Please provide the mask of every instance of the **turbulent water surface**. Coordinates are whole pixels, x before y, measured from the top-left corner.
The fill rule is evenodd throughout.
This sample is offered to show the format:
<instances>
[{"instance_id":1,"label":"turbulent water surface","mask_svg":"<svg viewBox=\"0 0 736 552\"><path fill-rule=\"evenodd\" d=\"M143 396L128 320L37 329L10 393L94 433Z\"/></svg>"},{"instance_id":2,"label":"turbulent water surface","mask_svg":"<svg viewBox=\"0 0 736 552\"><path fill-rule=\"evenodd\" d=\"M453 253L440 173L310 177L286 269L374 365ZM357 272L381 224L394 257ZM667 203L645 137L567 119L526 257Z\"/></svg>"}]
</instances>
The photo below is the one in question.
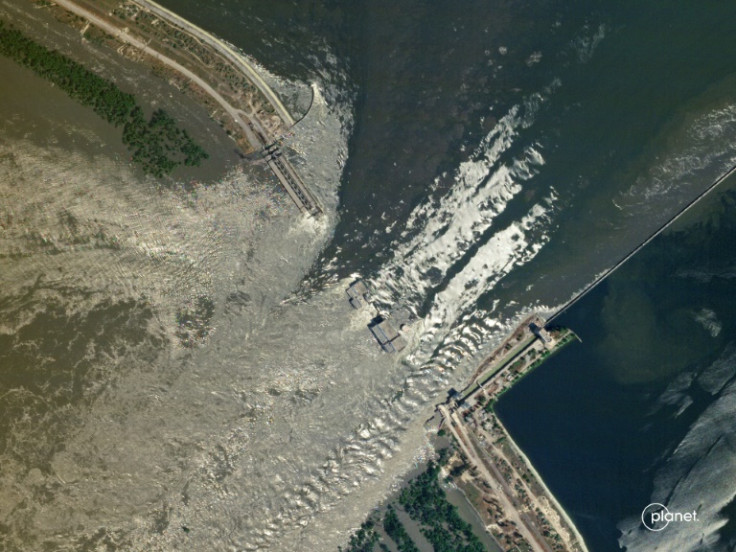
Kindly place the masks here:
<instances>
[{"instance_id":1,"label":"turbulent water surface","mask_svg":"<svg viewBox=\"0 0 736 552\"><path fill-rule=\"evenodd\" d=\"M181 0L163 3L253 55L269 80L296 111L305 108L305 90L314 89L312 108L286 143L287 153L326 208L319 221L301 218L260 168L231 166L214 185L190 193L159 187L136 174L112 152L73 144L100 141L92 122L64 119L22 129L0 143L0 393L4 410L0 427L0 546L9 550L334 550L416 460L431 452L421 425L435 404L472 372L475 363L515 321L532 309L552 310L626 252L736 161L735 45L736 5L551 2L262 2ZM601 315L610 335L599 343L610 368L590 372L602 393L665 382L674 387L638 393L639 411L620 400L608 404L607 420L636 415L632 428L649 423L649 412L683 409L681 433L647 442L659 464L634 486L612 479L590 496L561 477L555 487L577 520L596 515L596 528L582 527L601 549L652 545L633 517L642 500L670 493L674 481L703 486L709 468L688 469L702 455L701 438L727 451L722 422L729 411L728 303L664 304L639 286L612 283ZM383 355L365 327L372 314L350 310L343 289L355 276L366 278L383 313L400 310L415 319L408 332L410 346L404 356ZM657 308L672 308L674 350L664 341L634 367L627 355L658 342ZM575 440L567 448L613 458L618 453L590 435L585 448ZM676 264L682 283L711 277L698 262ZM531 422L521 440L536 459L547 452ZM718 520L730 516L726 494L702 505ZM614 320L634 316L649 333L616 332ZM32 120L30 107L18 101L7 121ZM551 369L529 379L553 378L561 389L570 381ZM703 526L704 543L715 540L720 521ZM687 388L696 379L706 391L688 400ZM650 361L665 353L678 360L662 368ZM686 535L681 549L696 549L701 536ZM690 415L686 402L697 399L702 416ZM685 240L686 230L669 238L673 248ZM527 414L508 410L509 425ZM618 494L617 507L598 507ZM55 96L58 111L72 108ZM670 423L664 414L650 423Z\"/></svg>"}]
</instances>

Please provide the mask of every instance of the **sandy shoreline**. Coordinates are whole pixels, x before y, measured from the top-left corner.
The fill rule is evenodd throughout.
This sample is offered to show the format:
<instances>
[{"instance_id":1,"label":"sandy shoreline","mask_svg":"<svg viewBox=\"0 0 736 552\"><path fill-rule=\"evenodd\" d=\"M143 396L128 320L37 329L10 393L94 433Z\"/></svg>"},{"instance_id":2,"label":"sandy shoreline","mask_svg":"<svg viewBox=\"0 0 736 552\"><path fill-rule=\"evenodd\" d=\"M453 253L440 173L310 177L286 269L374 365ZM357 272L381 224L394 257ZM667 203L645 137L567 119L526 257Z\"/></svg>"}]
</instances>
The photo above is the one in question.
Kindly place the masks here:
<instances>
[{"instance_id":1,"label":"sandy shoreline","mask_svg":"<svg viewBox=\"0 0 736 552\"><path fill-rule=\"evenodd\" d=\"M572 520L493 411L494 402L517 382L576 336L573 331L565 329L545 329L546 325L541 318L527 317L491 356L481 364L481 368L467 388L451 397L437 407L445 428L451 433L462 454L454 460L454 464L474 468L458 475L457 481L475 487L478 494L473 505L499 543L506 547L525 546L538 552L569 551L588 552L588 548Z\"/></svg>"},{"instance_id":2,"label":"sandy shoreline","mask_svg":"<svg viewBox=\"0 0 736 552\"><path fill-rule=\"evenodd\" d=\"M496 420L504 434L506 435L507 441L521 460L522 460L527 468L534 476L537 482L544 490L548 498L552 500L553 504L558 512L562 515L565 521L572 531L585 552L589 551L584 539L577 528L575 524L567 512L559 502L555 496L547 486L544 480L535 468L527 456L518 445L513 438L508 430L496 415Z\"/></svg>"}]
</instances>

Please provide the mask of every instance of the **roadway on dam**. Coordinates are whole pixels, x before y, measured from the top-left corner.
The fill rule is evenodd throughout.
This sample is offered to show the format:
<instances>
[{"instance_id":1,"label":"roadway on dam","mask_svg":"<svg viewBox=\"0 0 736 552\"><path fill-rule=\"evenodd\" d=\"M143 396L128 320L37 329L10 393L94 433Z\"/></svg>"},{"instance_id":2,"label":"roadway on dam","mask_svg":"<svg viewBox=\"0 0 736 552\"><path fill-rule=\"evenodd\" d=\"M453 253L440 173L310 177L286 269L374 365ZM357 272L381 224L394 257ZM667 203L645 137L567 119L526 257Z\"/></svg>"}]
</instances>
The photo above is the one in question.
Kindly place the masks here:
<instances>
[{"instance_id":1,"label":"roadway on dam","mask_svg":"<svg viewBox=\"0 0 736 552\"><path fill-rule=\"evenodd\" d=\"M241 129L248 142L256 151L261 150L273 140L255 117L250 117L240 109L233 106L207 82L192 71L169 57L152 48L142 40L131 35L125 30L71 0L55 0L58 5L80 17L124 43L129 45L185 76L201 88L227 112ZM204 31L152 2L137 2L140 6L173 23L204 41L237 66L271 103L288 126L293 125L293 119L270 87L262 80L248 63L225 44ZM315 216L321 213L321 208L293 167L283 156L266 162L290 197L301 211Z\"/></svg>"}]
</instances>

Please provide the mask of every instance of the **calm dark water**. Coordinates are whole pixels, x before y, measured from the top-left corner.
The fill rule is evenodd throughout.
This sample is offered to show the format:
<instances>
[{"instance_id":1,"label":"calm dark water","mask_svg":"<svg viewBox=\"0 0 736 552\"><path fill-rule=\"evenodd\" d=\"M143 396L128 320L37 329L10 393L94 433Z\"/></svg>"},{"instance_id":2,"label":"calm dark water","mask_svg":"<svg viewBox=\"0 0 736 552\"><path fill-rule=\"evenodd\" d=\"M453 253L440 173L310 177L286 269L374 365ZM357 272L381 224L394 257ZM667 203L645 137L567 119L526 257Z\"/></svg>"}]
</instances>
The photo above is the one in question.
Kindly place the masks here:
<instances>
[{"instance_id":1,"label":"calm dark water","mask_svg":"<svg viewBox=\"0 0 736 552\"><path fill-rule=\"evenodd\" d=\"M702 463L716 471L727 469L734 459L713 444L733 439L730 426L719 421L718 410L733 413L731 389L736 371L733 336L736 319L736 290L733 271L736 261L736 196L733 191L706 201L688 224L658 238L621 269L559 319L560 323L575 328L584 342L563 351L512 390L498 405L499 414L557 495L573 515L592 550L618 550L620 531L638 530L636 519L649 502L673 503L701 511L701 520L689 530L694 535L721 539L695 549L729 550L734 546L732 529L715 529L733 514L720 509L733 498L733 490L714 486L695 468ZM664 532L635 534L625 543L635 550L685 550L694 548L668 528ZM693 448L684 459L678 450ZM678 496L677 488L688 488L684 496Z\"/></svg>"},{"instance_id":2,"label":"calm dark water","mask_svg":"<svg viewBox=\"0 0 736 552\"><path fill-rule=\"evenodd\" d=\"M591 275L625 251L728 165L733 150L725 140L725 119L702 120L727 106L733 90L734 61L727 53L736 47L733 4L713 2L703 6L685 2L493 2L431 3L406 0L399 2L197 2L185 0L163 3L238 45L275 73L294 80L318 82L329 97L348 102L353 113L350 152L340 192L340 222L313 275L315 279L361 271L383 277L381 267L396 259L398 246L423 233L422 245L454 228L426 225L426 218L462 216L449 197L462 186L474 192L465 199L487 207L488 191L503 178L523 185L523 192L512 194L491 224L479 219L469 238L459 234L453 240L464 253L427 277L432 283L417 301L426 313L435 293L449 282L499 230L522 218L534 204L554 196L549 222L533 239L546 245L537 258L504 278L515 300L557 302L588 281ZM465 162L480 162L484 173L463 182ZM499 297L498 289L489 285L479 297L485 306ZM494 149L484 142L495 128L502 135ZM424 210L412 226L405 223L417 209ZM525 294L530 280L536 281L532 295Z\"/></svg>"}]
</instances>

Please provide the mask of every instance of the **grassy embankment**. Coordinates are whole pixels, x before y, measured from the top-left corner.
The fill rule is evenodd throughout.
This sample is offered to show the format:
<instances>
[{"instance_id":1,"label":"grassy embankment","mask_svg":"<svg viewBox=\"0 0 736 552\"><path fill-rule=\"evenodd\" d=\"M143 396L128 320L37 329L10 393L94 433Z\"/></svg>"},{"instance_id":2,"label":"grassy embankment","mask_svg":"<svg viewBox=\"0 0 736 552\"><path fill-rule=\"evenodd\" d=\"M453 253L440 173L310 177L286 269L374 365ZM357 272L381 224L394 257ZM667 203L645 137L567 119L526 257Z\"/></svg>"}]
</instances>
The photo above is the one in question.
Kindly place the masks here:
<instances>
[{"instance_id":1,"label":"grassy embankment","mask_svg":"<svg viewBox=\"0 0 736 552\"><path fill-rule=\"evenodd\" d=\"M0 53L31 69L37 74L56 85L81 104L90 107L99 115L116 127L123 127L122 140L131 153L133 161L140 165L145 173L158 177L168 174L179 165L197 166L209 155L164 111L158 108L147 121L133 95L121 90L112 82L101 77L57 51L50 50L28 38L19 31L0 21Z\"/></svg>"}]
</instances>

